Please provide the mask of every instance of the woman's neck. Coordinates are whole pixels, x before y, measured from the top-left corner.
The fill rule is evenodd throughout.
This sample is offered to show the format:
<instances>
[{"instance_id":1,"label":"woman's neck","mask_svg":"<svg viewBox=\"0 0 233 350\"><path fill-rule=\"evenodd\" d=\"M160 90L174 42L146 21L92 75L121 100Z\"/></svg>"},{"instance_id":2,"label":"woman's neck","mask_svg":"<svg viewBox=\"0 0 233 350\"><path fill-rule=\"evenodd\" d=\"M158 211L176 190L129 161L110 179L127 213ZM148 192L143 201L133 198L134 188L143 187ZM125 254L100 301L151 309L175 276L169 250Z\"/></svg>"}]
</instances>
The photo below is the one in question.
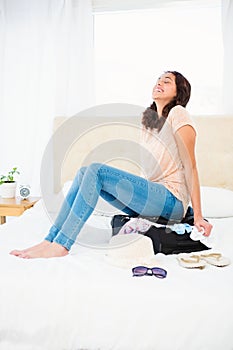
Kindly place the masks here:
<instances>
[{"instance_id":1,"label":"woman's neck","mask_svg":"<svg viewBox=\"0 0 233 350\"><path fill-rule=\"evenodd\" d=\"M158 102L155 101L156 106L157 110L158 117L160 118L162 116L162 112L164 107L166 104L162 103L157 101Z\"/></svg>"}]
</instances>

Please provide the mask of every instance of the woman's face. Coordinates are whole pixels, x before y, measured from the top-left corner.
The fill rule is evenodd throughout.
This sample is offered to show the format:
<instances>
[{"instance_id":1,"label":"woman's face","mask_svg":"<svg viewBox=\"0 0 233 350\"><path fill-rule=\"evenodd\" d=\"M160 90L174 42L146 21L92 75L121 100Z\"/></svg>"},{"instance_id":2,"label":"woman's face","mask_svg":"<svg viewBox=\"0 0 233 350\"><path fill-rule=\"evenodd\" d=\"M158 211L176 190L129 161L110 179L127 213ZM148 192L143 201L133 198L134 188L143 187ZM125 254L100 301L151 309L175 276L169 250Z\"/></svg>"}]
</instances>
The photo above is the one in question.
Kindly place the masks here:
<instances>
[{"instance_id":1,"label":"woman's face","mask_svg":"<svg viewBox=\"0 0 233 350\"><path fill-rule=\"evenodd\" d=\"M158 79L155 86L154 86L152 94L152 97L154 101L163 101L166 103L168 103L176 96L177 92L175 79L175 75L171 73L163 73Z\"/></svg>"}]
</instances>

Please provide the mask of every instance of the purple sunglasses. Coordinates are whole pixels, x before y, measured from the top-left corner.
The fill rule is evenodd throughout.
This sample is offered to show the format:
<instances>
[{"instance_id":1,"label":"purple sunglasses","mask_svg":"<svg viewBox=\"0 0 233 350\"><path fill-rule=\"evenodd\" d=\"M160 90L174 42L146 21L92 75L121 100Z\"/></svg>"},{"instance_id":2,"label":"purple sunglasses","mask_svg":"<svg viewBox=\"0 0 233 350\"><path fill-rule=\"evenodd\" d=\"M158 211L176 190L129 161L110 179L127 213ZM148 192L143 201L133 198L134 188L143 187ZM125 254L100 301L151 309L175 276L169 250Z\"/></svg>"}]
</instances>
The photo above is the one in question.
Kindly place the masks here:
<instances>
[{"instance_id":1,"label":"purple sunglasses","mask_svg":"<svg viewBox=\"0 0 233 350\"><path fill-rule=\"evenodd\" d=\"M158 267L154 267L150 268L143 266L139 266L132 268L133 277L134 276L143 276L147 275L151 276L153 275L157 277L162 279L166 277L167 275L167 271L163 269Z\"/></svg>"}]
</instances>

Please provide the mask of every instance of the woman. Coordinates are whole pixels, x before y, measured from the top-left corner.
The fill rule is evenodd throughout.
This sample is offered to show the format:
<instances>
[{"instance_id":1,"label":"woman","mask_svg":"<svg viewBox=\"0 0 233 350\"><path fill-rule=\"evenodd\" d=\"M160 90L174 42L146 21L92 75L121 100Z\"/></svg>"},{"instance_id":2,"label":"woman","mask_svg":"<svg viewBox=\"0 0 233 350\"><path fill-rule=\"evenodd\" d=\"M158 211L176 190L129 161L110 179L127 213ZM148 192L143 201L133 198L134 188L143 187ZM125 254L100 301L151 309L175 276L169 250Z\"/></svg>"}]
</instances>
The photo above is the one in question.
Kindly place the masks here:
<instances>
[{"instance_id":1,"label":"woman","mask_svg":"<svg viewBox=\"0 0 233 350\"><path fill-rule=\"evenodd\" d=\"M142 214L148 216L162 216L168 219L180 220L184 217L190 198L194 212L194 223L199 231L203 229L206 236L211 234L212 225L203 219L201 208L200 189L195 157L195 149L196 131L185 107L189 101L191 89L189 82L179 73L175 71L167 71L159 77L153 91L152 95L154 102L143 114L142 123L142 148L144 156L146 179L103 164L94 163L87 167L79 170L54 224L43 242L24 250L15 250L10 253L21 258L40 258L59 257L67 255L82 227L93 211L100 196L117 208L128 214Z\"/></svg>"}]
</instances>

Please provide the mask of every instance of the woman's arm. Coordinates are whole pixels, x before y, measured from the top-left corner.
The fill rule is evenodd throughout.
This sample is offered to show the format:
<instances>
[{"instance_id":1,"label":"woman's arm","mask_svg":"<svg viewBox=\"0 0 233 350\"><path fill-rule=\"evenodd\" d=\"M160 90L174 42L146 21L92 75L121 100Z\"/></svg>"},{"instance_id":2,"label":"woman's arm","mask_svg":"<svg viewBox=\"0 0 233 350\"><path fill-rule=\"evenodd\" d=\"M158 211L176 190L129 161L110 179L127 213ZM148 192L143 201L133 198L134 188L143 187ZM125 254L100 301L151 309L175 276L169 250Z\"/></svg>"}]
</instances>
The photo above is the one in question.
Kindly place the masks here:
<instances>
[{"instance_id":1,"label":"woman's arm","mask_svg":"<svg viewBox=\"0 0 233 350\"><path fill-rule=\"evenodd\" d=\"M194 129L191 125L185 125L179 128L175 134L176 139L180 155L184 168L185 172L185 176L188 188L191 198L192 205L194 212L194 223L198 230L204 229L205 233L204 236L209 236L211 232L212 225L205 220L202 215L201 204L200 187L195 155L195 151L196 133Z\"/></svg>"}]
</instances>

